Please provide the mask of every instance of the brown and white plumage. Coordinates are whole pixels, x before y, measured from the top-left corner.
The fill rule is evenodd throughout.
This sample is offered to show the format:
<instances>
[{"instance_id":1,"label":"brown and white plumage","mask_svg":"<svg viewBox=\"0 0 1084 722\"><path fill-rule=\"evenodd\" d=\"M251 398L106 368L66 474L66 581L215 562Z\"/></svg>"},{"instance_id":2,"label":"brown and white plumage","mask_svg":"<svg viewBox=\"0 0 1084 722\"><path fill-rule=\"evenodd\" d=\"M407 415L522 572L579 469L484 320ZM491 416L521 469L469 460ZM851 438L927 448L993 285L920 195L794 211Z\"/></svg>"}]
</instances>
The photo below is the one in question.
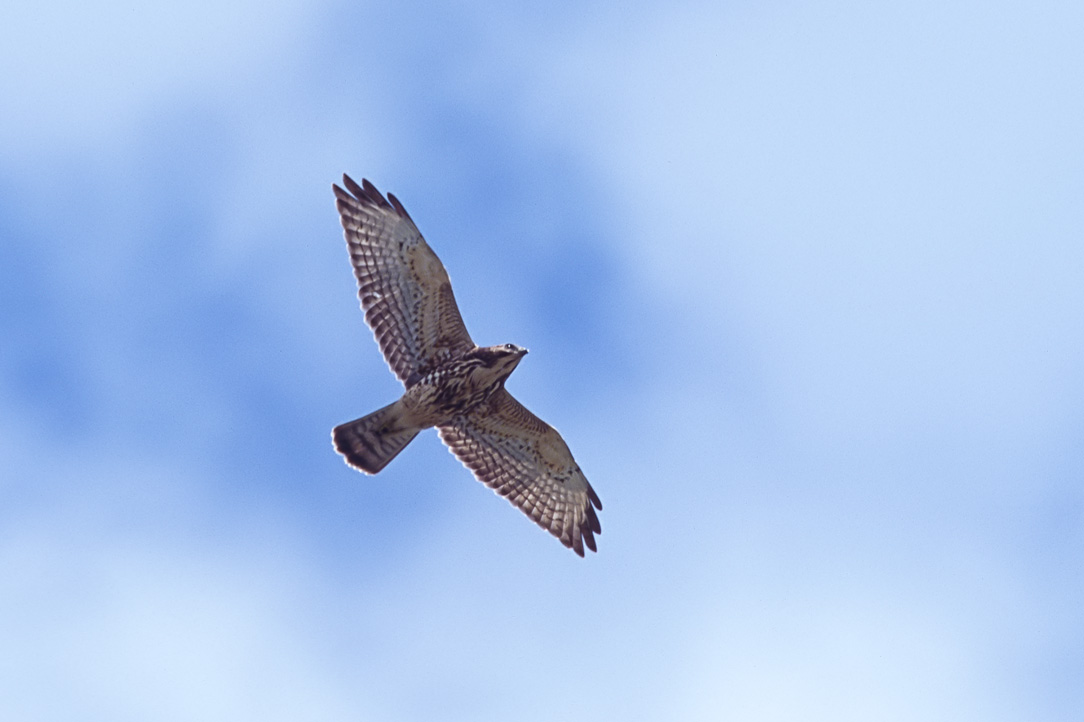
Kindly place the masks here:
<instances>
[{"instance_id":1,"label":"brown and white plumage","mask_svg":"<svg viewBox=\"0 0 1084 722\"><path fill-rule=\"evenodd\" d=\"M350 193L332 184L359 291L359 297L366 319L389 366L400 380L407 383L456 355L466 352L475 346L467 332L455 301L448 276L440 260L428 245L399 201L389 192L387 201L367 179L360 186L345 174L342 181Z\"/></svg>"},{"instance_id":2,"label":"brown and white plumage","mask_svg":"<svg viewBox=\"0 0 1084 722\"><path fill-rule=\"evenodd\" d=\"M584 556L584 545L596 552L594 534L602 532L595 508L601 509L601 502L575 462L567 445L558 432L524 407L502 387L475 413L454 418L451 423L439 427L440 437L456 456L481 481L507 499L578 554Z\"/></svg>"},{"instance_id":3,"label":"brown and white plumage","mask_svg":"<svg viewBox=\"0 0 1084 722\"><path fill-rule=\"evenodd\" d=\"M480 348L470 339L456 304L447 273L399 201L389 193L386 200L367 179L360 185L344 174L344 189L333 185L365 317L390 368L407 388L401 400L333 430L334 446L350 465L367 473L377 473L424 428L437 426L441 439L474 475L583 557L585 547L596 551L595 535L601 531L596 511L603 507L559 433L520 404L504 388L505 381L527 351L511 344Z\"/></svg>"}]
</instances>

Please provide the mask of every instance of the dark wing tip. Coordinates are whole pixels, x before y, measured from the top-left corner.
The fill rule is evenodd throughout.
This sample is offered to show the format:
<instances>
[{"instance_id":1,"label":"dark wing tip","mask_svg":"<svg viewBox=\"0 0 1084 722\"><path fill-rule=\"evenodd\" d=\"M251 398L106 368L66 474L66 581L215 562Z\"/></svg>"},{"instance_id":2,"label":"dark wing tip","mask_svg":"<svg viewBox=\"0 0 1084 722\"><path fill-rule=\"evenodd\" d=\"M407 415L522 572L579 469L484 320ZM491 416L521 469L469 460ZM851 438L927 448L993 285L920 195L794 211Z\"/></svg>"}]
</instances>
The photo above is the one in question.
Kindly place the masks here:
<instances>
[{"instance_id":1,"label":"dark wing tip","mask_svg":"<svg viewBox=\"0 0 1084 722\"><path fill-rule=\"evenodd\" d=\"M583 543L593 552L597 552L596 541L594 537L595 534L601 534L601 528L600 523L594 510L589 503L586 507L586 514L576 531L578 536L582 536Z\"/></svg>"},{"instance_id":2,"label":"dark wing tip","mask_svg":"<svg viewBox=\"0 0 1084 722\"><path fill-rule=\"evenodd\" d=\"M583 538L577 529L577 532L572 535L572 548L575 553L582 558L585 556L583 544Z\"/></svg>"},{"instance_id":3,"label":"dark wing tip","mask_svg":"<svg viewBox=\"0 0 1084 722\"><path fill-rule=\"evenodd\" d=\"M333 189L337 198L343 201L355 200L381 209L388 210L394 209L399 215L409 217L396 199L394 207L368 179L363 178L361 186L348 175L344 173L343 178L343 184L349 193L345 193L337 185L333 184Z\"/></svg>"},{"instance_id":4,"label":"dark wing tip","mask_svg":"<svg viewBox=\"0 0 1084 722\"><path fill-rule=\"evenodd\" d=\"M343 183L352 195L359 199L366 198L367 194L365 192L350 176L344 173L343 178Z\"/></svg>"},{"instance_id":5,"label":"dark wing tip","mask_svg":"<svg viewBox=\"0 0 1084 722\"><path fill-rule=\"evenodd\" d=\"M387 198L400 216L413 221L409 214L399 200L393 194L389 192Z\"/></svg>"},{"instance_id":6,"label":"dark wing tip","mask_svg":"<svg viewBox=\"0 0 1084 722\"><path fill-rule=\"evenodd\" d=\"M585 522L585 526L595 533L601 534L601 525L595 510L590 506L586 506L587 518Z\"/></svg>"},{"instance_id":7,"label":"dark wing tip","mask_svg":"<svg viewBox=\"0 0 1084 722\"><path fill-rule=\"evenodd\" d=\"M572 527L568 536L559 537L563 543L581 557L585 556L584 546L597 554L597 546L594 534L601 534L601 527L594 508L588 503L585 508L585 515L576 526Z\"/></svg>"},{"instance_id":8,"label":"dark wing tip","mask_svg":"<svg viewBox=\"0 0 1084 722\"><path fill-rule=\"evenodd\" d=\"M601 511L603 507L600 499L589 483L587 483L587 492L591 502L597 510ZM588 506L588 511L594 516L593 510Z\"/></svg>"}]
</instances>

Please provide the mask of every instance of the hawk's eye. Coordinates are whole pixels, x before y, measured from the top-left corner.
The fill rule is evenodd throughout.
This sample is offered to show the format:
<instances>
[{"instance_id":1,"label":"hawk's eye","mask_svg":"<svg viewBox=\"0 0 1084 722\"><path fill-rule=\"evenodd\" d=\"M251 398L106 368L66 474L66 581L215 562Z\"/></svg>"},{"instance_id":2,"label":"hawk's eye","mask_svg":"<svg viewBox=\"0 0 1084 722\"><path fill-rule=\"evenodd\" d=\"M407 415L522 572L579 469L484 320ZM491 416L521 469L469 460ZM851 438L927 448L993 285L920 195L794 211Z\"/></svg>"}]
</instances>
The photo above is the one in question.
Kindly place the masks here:
<instances>
[{"instance_id":1,"label":"hawk's eye","mask_svg":"<svg viewBox=\"0 0 1084 722\"><path fill-rule=\"evenodd\" d=\"M514 345L512 344L506 344L505 346L506 350L510 351L514 351L515 349Z\"/></svg>"}]
</instances>

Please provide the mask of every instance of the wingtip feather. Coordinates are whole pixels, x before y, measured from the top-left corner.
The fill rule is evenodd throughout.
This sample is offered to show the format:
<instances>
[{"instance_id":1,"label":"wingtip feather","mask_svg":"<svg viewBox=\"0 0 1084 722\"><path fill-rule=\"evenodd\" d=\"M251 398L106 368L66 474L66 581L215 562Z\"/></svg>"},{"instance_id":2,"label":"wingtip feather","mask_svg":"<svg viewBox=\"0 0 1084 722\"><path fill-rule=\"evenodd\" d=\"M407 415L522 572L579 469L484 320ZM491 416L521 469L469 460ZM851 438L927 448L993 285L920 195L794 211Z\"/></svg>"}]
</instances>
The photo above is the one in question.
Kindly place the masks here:
<instances>
[{"instance_id":1,"label":"wingtip feather","mask_svg":"<svg viewBox=\"0 0 1084 722\"><path fill-rule=\"evenodd\" d=\"M390 191L387 195L387 199L395 209L398 214L402 217L410 220L413 222L411 217L402 204Z\"/></svg>"},{"instance_id":2,"label":"wingtip feather","mask_svg":"<svg viewBox=\"0 0 1084 722\"><path fill-rule=\"evenodd\" d=\"M361 199L366 195L363 189L348 175L344 173L343 176L343 184L356 198Z\"/></svg>"},{"instance_id":3,"label":"wingtip feather","mask_svg":"<svg viewBox=\"0 0 1084 722\"><path fill-rule=\"evenodd\" d=\"M601 534L601 528L600 521L595 511L592 507L588 506L587 509L587 527L594 533Z\"/></svg>"},{"instance_id":4,"label":"wingtip feather","mask_svg":"<svg viewBox=\"0 0 1084 722\"><path fill-rule=\"evenodd\" d=\"M385 210L394 210L399 216L412 221L411 217L402 204L393 194L388 193L386 198L373 183L364 177L360 185L344 172L342 182L346 189L345 191L336 184L333 184L333 190L337 198L348 203L360 201Z\"/></svg>"},{"instance_id":5,"label":"wingtip feather","mask_svg":"<svg viewBox=\"0 0 1084 722\"><path fill-rule=\"evenodd\" d=\"M589 483L588 484L585 479L587 490L587 492L591 502L597 510L601 511L603 507L600 499L594 490Z\"/></svg>"}]
</instances>

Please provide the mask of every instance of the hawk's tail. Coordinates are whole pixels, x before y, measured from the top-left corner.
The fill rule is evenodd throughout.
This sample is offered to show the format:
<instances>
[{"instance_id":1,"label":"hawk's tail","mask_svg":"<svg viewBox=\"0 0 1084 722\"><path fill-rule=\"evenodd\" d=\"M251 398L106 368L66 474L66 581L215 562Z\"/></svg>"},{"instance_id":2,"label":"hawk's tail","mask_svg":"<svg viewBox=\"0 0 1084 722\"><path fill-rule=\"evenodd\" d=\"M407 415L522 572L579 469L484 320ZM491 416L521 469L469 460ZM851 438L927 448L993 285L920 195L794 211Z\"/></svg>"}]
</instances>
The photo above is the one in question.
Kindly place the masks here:
<instances>
[{"instance_id":1,"label":"hawk's tail","mask_svg":"<svg viewBox=\"0 0 1084 722\"><path fill-rule=\"evenodd\" d=\"M332 433L333 441L336 451L343 456L349 465L370 474L376 474L395 458L420 431L418 427L403 427L398 401L390 405L359 419L335 427Z\"/></svg>"}]
</instances>

